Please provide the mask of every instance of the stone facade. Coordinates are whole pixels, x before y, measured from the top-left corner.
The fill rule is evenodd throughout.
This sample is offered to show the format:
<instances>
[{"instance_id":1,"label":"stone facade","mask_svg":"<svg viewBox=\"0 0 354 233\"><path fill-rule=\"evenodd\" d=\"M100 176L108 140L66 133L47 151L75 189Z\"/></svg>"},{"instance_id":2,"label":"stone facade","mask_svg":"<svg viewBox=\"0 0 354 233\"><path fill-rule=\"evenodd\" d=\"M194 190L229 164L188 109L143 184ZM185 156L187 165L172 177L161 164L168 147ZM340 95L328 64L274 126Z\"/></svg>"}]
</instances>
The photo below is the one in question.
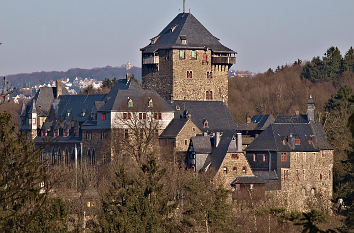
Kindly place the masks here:
<instances>
[{"instance_id":1,"label":"stone facade","mask_svg":"<svg viewBox=\"0 0 354 233\"><path fill-rule=\"evenodd\" d=\"M315 207L330 210L331 202L333 191L333 150L323 150L319 152L290 152L290 168L281 168L280 176L281 184L281 190L269 191L269 195L274 195L280 204L292 210L307 210Z\"/></svg>"},{"instance_id":2,"label":"stone facade","mask_svg":"<svg viewBox=\"0 0 354 233\"><path fill-rule=\"evenodd\" d=\"M164 50L159 53L159 64L153 65L143 65L143 86L148 89L154 89L163 97L168 100L172 98L175 100L218 101L228 101L228 77L229 65L226 64L222 65L212 64L212 50L192 50L184 49L182 50L172 49L170 50ZM192 73L191 77L186 74L191 71ZM209 97L207 92L211 93Z\"/></svg>"},{"instance_id":3,"label":"stone facade","mask_svg":"<svg viewBox=\"0 0 354 233\"><path fill-rule=\"evenodd\" d=\"M197 135L202 133L202 131L190 120L188 120L182 129L179 133L176 138L176 145L175 150L178 152L186 152L188 149L190 138Z\"/></svg>"},{"instance_id":4,"label":"stone facade","mask_svg":"<svg viewBox=\"0 0 354 233\"><path fill-rule=\"evenodd\" d=\"M227 189L231 189L230 183L236 178L234 177L243 176L254 176L253 172L243 152L239 152L235 153L227 153L220 167L217 172L215 177L217 182L220 184L225 185L223 186Z\"/></svg>"}]
</instances>

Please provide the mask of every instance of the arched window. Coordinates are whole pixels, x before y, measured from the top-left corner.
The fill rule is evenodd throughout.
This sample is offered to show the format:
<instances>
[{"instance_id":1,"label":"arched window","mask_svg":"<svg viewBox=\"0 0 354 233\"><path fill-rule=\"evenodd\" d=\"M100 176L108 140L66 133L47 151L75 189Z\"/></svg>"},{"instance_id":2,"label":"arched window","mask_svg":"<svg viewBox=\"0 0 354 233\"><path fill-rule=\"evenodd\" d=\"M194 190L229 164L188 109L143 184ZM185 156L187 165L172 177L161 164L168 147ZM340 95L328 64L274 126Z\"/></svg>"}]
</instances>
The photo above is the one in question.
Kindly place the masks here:
<instances>
[{"instance_id":1,"label":"arched window","mask_svg":"<svg viewBox=\"0 0 354 233\"><path fill-rule=\"evenodd\" d=\"M89 162L90 164L92 160L91 154L91 151L90 148L87 152L87 159Z\"/></svg>"}]
</instances>

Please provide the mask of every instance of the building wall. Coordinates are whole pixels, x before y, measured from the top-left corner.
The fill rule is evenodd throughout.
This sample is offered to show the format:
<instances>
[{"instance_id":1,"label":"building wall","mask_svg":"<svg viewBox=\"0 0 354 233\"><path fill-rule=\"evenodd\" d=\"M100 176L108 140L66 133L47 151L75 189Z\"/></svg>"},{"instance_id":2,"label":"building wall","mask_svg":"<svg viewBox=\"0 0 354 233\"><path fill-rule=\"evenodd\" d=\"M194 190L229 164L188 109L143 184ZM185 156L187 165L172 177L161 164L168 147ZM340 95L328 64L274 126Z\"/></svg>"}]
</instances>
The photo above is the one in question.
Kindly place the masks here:
<instances>
[{"instance_id":1,"label":"building wall","mask_svg":"<svg viewBox=\"0 0 354 233\"><path fill-rule=\"evenodd\" d=\"M175 100L191 100L206 101L206 91L212 91L214 101L222 101L224 96L225 101L227 104L228 88L228 66L223 66L224 69L221 69L221 66L215 66L211 64L211 50L203 51L205 50L195 50L196 54L197 54L196 59L191 58L192 50L185 50L185 59L181 59L179 55L180 50L173 50L173 96ZM187 78L187 71L192 71L194 77L190 78ZM203 64L203 55L205 51L207 55L207 62ZM212 79L207 78L207 72L212 72Z\"/></svg>"},{"instance_id":2,"label":"building wall","mask_svg":"<svg viewBox=\"0 0 354 233\"><path fill-rule=\"evenodd\" d=\"M240 152L242 153L227 153L216 175L217 182L219 182L219 184L223 184L225 188L230 189L231 189L230 183L234 180L236 176L254 176L253 172L246 158L244 153ZM246 171L244 172L242 167L246 167ZM226 172L225 170L224 168L226 168ZM236 170L233 169L236 168Z\"/></svg>"},{"instance_id":3,"label":"building wall","mask_svg":"<svg viewBox=\"0 0 354 233\"><path fill-rule=\"evenodd\" d=\"M281 168L280 172L281 176L281 190L275 191L270 191L269 194L274 196L281 206L282 205L292 210L299 210L297 211L307 210L311 208L316 208L329 209L331 204L330 200L331 200L333 193L333 150L326 150L318 152L290 152L290 168Z\"/></svg>"},{"instance_id":4,"label":"building wall","mask_svg":"<svg viewBox=\"0 0 354 233\"><path fill-rule=\"evenodd\" d=\"M175 150L178 152L186 152L188 149L191 137L195 136L199 134L202 134L202 131L190 120L188 120L182 129L179 133L176 138L176 146Z\"/></svg>"},{"instance_id":5,"label":"building wall","mask_svg":"<svg viewBox=\"0 0 354 233\"><path fill-rule=\"evenodd\" d=\"M143 88L147 89L156 90L160 96L161 96L166 100L170 100L172 93L172 71L173 67L172 56L172 50L159 50L159 64L142 65L142 80Z\"/></svg>"},{"instance_id":6,"label":"building wall","mask_svg":"<svg viewBox=\"0 0 354 233\"><path fill-rule=\"evenodd\" d=\"M182 50L186 53L184 59L181 59L179 54L180 50L173 49L175 50L159 50L159 65L143 65L142 73L143 85L144 88L156 90L161 96L167 100L170 100L172 95L174 100L191 100L206 101L206 91L212 91L214 101L222 101L224 95L224 99L227 104L228 98L228 65L211 65L211 50L195 50L196 54L196 58L191 58L192 50ZM207 62L203 62L203 55L205 51L207 55ZM187 78L187 71L192 71L192 78ZM212 79L207 78L207 72L212 72Z\"/></svg>"}]
</instances>

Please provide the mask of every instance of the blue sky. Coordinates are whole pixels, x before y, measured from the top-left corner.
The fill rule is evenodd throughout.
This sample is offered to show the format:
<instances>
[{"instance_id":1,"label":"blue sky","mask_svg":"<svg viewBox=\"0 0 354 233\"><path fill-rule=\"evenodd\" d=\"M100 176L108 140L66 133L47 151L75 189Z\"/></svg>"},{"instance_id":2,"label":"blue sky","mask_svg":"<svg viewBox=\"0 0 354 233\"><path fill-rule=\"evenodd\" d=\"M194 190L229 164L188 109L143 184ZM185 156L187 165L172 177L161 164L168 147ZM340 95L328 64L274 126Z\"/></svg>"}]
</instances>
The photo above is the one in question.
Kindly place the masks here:
<instances>
[{"instance_id":1,"label":"blue sky","mask_svg":"<svg viewBox=\"0 0 354 233\"><path fill-rule=\"evenodd\" d=\"M109 65L119 66L130 61L133 65L141 66L140 49L149 43L149 39L158 34L182 9L182 0L99 0L0 0L0 42L4 43L0 48L0 75L26 72L64 70L71 68L91 68ZM313 56L322 55L331 45L337 45L344 54L354 43L354 0L299 0L295 1L285 0L186 0L186 9L191 9L191 13L224 44L238 52L238 60L233 69L263 72L269 68L292 62L298 58L309 61Z\"/></svg>"}]
</instances>

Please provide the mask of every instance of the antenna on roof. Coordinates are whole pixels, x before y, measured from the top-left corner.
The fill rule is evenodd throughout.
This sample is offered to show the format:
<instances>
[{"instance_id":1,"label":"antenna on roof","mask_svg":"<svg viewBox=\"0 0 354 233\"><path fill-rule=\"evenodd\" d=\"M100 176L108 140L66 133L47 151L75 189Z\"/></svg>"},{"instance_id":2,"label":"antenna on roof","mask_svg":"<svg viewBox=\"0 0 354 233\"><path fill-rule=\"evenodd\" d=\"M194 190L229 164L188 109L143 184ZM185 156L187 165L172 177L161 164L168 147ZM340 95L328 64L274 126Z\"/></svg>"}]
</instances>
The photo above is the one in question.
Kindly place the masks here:
<instances>
[{"instance_id":1,"label":"antenna on roof","mask_svg":"<svg viewBox=\"0 0 354 233\"><path fill-rule=\"evenodd\" d=\"M185 13L185 0L183 0L183 13Z\"/></svg>"}]
</instances>

